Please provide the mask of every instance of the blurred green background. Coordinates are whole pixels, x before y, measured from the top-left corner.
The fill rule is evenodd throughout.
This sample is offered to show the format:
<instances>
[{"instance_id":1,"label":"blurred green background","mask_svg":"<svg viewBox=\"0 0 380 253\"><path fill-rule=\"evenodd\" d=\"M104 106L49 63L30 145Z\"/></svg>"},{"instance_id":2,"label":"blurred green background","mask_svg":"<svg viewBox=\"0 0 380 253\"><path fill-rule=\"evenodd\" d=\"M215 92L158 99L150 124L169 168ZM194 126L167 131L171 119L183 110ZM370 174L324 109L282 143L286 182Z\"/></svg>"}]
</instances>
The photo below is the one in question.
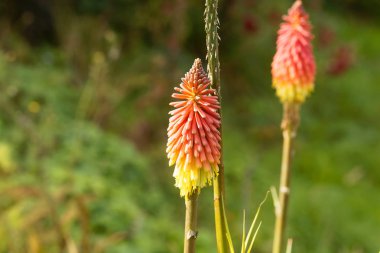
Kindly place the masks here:
<instances>
[{"instance_id":1,"label":"blurred green background","mask_svg":"<svg viewBox=\"0 0 380 253\"><path fill-rule=\"evenodd\" d=\"M204 1L168 0L144 1L124 0L1 0L0 9L0 252L9 253L102 252L113 253L182 252L184 203L174 185L172 168L168 168L165 151L170 94L197 56L203 59L206 53L203 14ZM318 69L315 91L302 108L302 120L296 144L290 207L289 236L294 238L293 252L324 253L377 253L380 249L380 132L380 30L379 1L341 0L304 0L313 24L315 36L314 45ZM279 181L281 142L280 125L282 110L271 86L270 65L275 49L276 32L282 16L293 2L288 0L223 0L220 7L221 60L223 93L223 129L228 215L235 243L239 246L243 208L250 219L270 187ZM207 187L201 193L198 252L216 252L213 226L212 189ZM274 219L272 201L268 199L262 209L263 224L254 248L256 253L270 252Z\"/></svg>"}]
</instances>

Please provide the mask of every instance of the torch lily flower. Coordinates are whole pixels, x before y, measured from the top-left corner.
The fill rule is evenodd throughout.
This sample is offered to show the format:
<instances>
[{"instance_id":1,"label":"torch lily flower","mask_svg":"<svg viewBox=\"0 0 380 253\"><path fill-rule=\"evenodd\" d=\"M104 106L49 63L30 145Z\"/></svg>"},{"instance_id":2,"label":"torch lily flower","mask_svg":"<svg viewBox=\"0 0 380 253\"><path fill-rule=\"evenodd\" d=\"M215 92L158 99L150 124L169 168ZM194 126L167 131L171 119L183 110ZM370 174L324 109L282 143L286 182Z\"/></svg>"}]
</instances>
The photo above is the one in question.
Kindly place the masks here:
<instances>
[{"instance_id":1,"label":"torch lily flower","mask_svg":"<svg viewBox=\"0 0 380 253\"><path fill-rule=\"evenodd\" d=\"M218 112L220 108L217 96L214 89L209 88L210 84L210 80L204 70L200 59L196 59L192 67L182 80L182 82L179 86L174 88L176 92L172 94L172 97L179 100L169 104L176 109L169 112L171 116L169 120L167 149L166 150L169 161L169 166L175 165L173 176L175 177L175 186L179 188L181 196L187 196L196 191L198 192L207 185L211 184L213 177L217 175L219 169L220 157L221 139L219 130L220 124L220 116Z\"/></svg>"},{"instance_id":2,"label":"torch lily flower","mask_svg":"<svg viewBox=\"0 0 380 253\"><path fill-rule=\"evenodd\" d=\"M314 81L316 69L311 42L313 38L311 31L311 26L308 15L303 9L301 0L297 0L289 10L287 15L283 17L284 22L282 23L278 32L277 45L277 50L272 63L272 71L273 85L276 90L277 95L283 103L295 103L299 104L304 102L305 98L310 94L314 87Z\"/></svg>"}]
</instances>

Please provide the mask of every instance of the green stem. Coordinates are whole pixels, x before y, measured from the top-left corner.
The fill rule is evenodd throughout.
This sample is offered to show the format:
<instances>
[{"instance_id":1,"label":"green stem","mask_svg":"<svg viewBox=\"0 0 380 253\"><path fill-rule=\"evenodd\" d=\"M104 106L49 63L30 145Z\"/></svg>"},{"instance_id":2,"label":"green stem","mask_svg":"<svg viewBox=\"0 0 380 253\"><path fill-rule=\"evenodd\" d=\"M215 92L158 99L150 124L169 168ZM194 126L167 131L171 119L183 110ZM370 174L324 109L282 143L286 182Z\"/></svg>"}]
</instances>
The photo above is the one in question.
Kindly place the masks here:
<instances>
[{"instance_id":1,"label":"green stem","mask_svg":"<svg viewBox=\"0 0 380 253\"><path fill-rule=\"evenodd\" d=\"M223 194L222 190L223 190L221 183L220 185L220 180L224 178L221 177L221 173L219 170L219 176L213 180L214 192L214 205L215 227L216 237L217 247L218 253L222 253L226 252L227 245L226 230L225 226L226 222L224 219L224 205Z\"/></svg>"},{"instance_id":2,"label":"green stem","mask_svg":"<svg viewBox=\"0 0 380 253\"><path fill-rule=\"evenodd\" d=\"M293 142L296 135L297 130L299 122L299 105L291 103L292 104L284 104L284 112L282 124L283 136L283 148L281 170L281 175L279 193L279 199L275 206L275 210L276 218L274 235L273 248L273 253L280 253L283 247L285 227L286 227L286 221L289 198L290 192L290 185L291 165L293 149Z\"/></svg>"},{"instance_id":3,"label":"green stem","mask_svg":"<svg viewBox=\"0 0 380 253\"><path fill-rule=\"evenodd\" d=\"M195 192L189 196L186 196L185 204L186 206L185 231L184 242L184 253L194 253L195 251L195 246L197 235L197 202L198 194L199 193Z\"/></svg>"},{"instance_id":4,"label":"green stem","mask_svg":"<svg viewBox=\"0 0 380 253\"><path fill-rule=\"evenodd\" d=\"M207 57L208 63L207 67L212 86L216 89L220 104L221 102L220 66L219 57L219 37L218 32L219 24L217 8L218 10L218 0L206 0L205 7L205 27L206 35ZM214 200L215 222L216 237L218 253L225 253L227 248L226 223L224 213L225 192L224 185L224 174L223 153L222 151L223 145L221 140L221 155L218 176L214 178L213 182L214 188ZM219 132L222 133L222 126L220 126ZM220 110L219 112L222 119L222 115Z\"/></svg>"}]
</instances>

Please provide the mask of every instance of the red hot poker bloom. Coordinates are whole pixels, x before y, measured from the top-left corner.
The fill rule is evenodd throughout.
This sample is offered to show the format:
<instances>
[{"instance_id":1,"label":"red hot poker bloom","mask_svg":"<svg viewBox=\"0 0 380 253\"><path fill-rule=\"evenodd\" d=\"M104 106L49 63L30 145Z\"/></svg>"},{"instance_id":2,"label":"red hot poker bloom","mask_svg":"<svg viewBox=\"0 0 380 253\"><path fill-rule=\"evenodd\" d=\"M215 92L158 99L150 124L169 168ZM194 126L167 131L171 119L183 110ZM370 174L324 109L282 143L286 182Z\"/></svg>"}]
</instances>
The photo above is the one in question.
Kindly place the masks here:
<instances>
[{"instance_id":1,"label":"red hot poker bloom","mask_svg":"<svg viewBox=\"0 0 380 253\"><path fill-rule=\"evenodd\" d=\"M272 63L272 70L273 86L275 87L277 95L283 103L302 103L314 88L314 81L316 69L311 42L313 38L311 31L311 26L308 15L303 9L301 0L297 0L289 10L288 15L283 17L284 22L282 23L278 32L277 45L277 50Z\"/></svg>"},{"instance_id":2,"label":"red hot poker bloom","mask_svg":"<svg viewBox=\"0 0 380 253\"><path fill-rule=\"evenodd\" d=\"M173 88L179 93L173 93L172 97L179 100L169 104L176 108L168 113L172 115L169 120L167 151L169 162L169 166L175 165L173 176L176 178L175 186L179 188L181 196L187 196L211 183L212 178L218 173L220 160L220 116L218 112L220 106L214 89L209 89L210 81L202 66L201 59L196 59L192 67L182 80L180 87Z\"/></svg>"}]
</instances>

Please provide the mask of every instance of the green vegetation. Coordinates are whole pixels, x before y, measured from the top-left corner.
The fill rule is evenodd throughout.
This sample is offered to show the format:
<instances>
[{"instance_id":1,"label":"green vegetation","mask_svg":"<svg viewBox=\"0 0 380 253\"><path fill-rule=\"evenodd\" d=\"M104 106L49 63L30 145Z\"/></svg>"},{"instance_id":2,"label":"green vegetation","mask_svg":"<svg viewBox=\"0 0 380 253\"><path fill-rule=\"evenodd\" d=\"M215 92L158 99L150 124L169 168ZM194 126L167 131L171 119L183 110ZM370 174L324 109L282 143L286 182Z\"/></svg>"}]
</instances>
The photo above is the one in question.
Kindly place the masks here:
<instances>
[{"instance_id":1,"label":"green vegetation","mask_svg":"<svg viewBox=\"0 0 380 253\"><path fill-rule=\"evenodd\" d=\"M198 1L132 1L77 1L76 5L62 0L48 8L54 20L55 43L40 35L38 44L25 35L25 28L31 25L28 13L15 20L5 14L0 21L0 130L0 239L0 252L14 253L23 252L104 252L111 253L180 252L182 248L184 205L178 195L165 155L166 131L171 90L196 57L204 57L206 52L203 29L203 4ZM377 153L380 148L380 109L378 97L380 93L380 22L369 6L363 5L359 13L350 9L353 1L341 1L342 9L325 1L307 1L316 36L315 45L318 73L315 91L302 108L302 117L296 143L289 216L289 234L293 239L293 252L326 253L376 252L380 249L379 226L380 157ZM249 221L270 187L279 183L281 141L281 107L270 85L270 64L275 48L275 35L281 15L288 8L290 1L279 1L257 1L253 4L225 0L219 13L222 25L220 50L223 92L223 127L227 214L233 242L238 242L242 237L241 222L244 208ZM199 252L215 252L212 197L212 187L203 190L199 200L199 237L197 241ZM261 210L263 222L254 245L254 252L270 252L274 219L272 202L266 201ZM6 8L16 8L0 3L0 13L18 16Z\"/></svg>"}]
</instances>

